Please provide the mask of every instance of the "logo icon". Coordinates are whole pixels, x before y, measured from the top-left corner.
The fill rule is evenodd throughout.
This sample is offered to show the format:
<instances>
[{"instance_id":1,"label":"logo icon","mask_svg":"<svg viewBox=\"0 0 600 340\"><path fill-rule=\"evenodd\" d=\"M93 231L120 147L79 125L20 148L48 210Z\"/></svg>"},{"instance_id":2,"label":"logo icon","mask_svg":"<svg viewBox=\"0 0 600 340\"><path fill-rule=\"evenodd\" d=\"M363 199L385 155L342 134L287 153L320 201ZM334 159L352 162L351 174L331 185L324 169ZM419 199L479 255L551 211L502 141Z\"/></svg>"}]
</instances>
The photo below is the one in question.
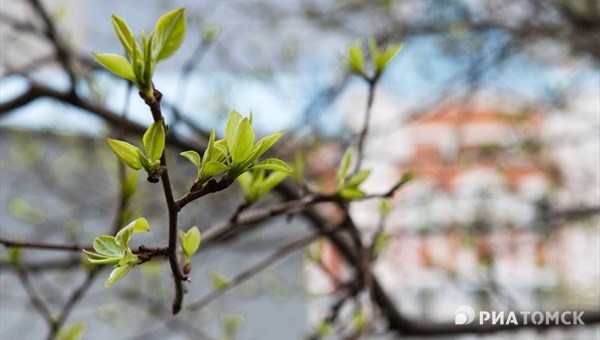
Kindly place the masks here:
<instances>
[{"instance_id":1,"label":"logo icon","mask_svg":"<svg viewBox=\"0 0 600 340\"><path fill-rule=\"evenodd\" d=\"M474 319L475 314L474 310L471 306L467 305L462 305L457 308L455 315L455 325L461 325L470 324Z\"/></svg>"}]
</instances>

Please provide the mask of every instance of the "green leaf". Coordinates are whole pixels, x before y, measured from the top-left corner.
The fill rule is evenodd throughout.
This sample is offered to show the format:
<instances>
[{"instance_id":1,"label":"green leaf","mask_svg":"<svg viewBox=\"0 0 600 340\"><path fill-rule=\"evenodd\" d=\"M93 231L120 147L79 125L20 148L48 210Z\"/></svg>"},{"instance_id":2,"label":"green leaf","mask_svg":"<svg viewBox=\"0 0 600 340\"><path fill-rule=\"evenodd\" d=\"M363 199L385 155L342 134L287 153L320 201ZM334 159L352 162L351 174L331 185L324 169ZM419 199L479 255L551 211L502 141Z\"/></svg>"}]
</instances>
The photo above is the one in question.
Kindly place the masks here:
<instances>
[{"instance_id":1,"label":"green leaf","mask_svg":"<svg viewBox=\"0 0 600 340\"><path fill-rule=\"evenodd\" d=\"M154 167L154 166L146 156L141 150L137 149L137 151L138 157L143 168L149 173L156 169Z\"/></svg>"},{"instance_id":2,"label":"green leaf","mask_svg":"<svg viewBox=\"0 0 600 340\"><path fill-rule=\"evenodd\" d=\"M294 163L292 166L292 177L297 181L302 183L303 179L305 168L305 161L302 152L298 151L295 154L295 158Z\"/></svg>"},{"instance_id":3,"label":"green leaf","mask_svg":"<svg viewBox=\"0 0 600 340\"><path fill-rule=\"evenodd\" d=\"M118 280L122 278L131 270L132 266L118 266L114 268L109 277L105 282L105 288L109 288Z\"/></svg>"},{"instance_id":4,"label":"green leaf","mask_svg":"<svg viewBox=\"0 0 600 340\"><path fill-rule=\"evenodd\" d=\"M239 124L243 117L240 113L234 110L232 110L229 115L228 118L225 132L226 140L228 143L233 143L235 132Z\"/></svg>"},{"instance_id":5,"label":"green leaf","mask_svg":"<svg viewBox=\"0 0 600 340\"><path fill-rule=\"evenodd\" d=\"M237 180L244 193L247 200L251 202L255 201L256 198L252 195L253 191L253 176L251 172L246 172L237 177Z\"/></svg>"},{"instance_id":6,"label":"green leaf","mask_svg":"<svg viewBox=\"0 0 600 340\"><path fill-rule=\"evenodd\" d=\"M274 158L270 158L262 161L259 163L253 166L253 169L261 169L279 171L289 173L291 172L291 168L284 162L278 159Z\"/></svg>"},{"instance_id":7,"label":"green leaf","mask_svg":"<svg viewBox=\"0 0 600 340\"><path fill-rule=\"evenodd\" d=\"M345 152L342 157L338 170L337 174L338 182L342 183L345 179L352 160L353 148L349 147Z\"/></svg>"},{"instance_id":8,"label":"green leaf","mask_svg":"<svg viewBox=\"0 0 600 340\"><path fill-rule=\"evenodd\" d=\"M211 271L210 273L209 271L209 277L212 283L212 286L214 290L218 290L222 289L226 287L230 284L230 282L226 277L219 273L215 271Z\"/></svg>"},{"instance_id":9,"label":"green leaf","mask_svg":"<svg viewBox=\"0 0 600 340\"><path fill-rule=\"evenodd\" d=\"M348 180L346 185L349 187L357 187L361 184L369 177L371 173L371 169L366 169L361 171L360 171L354 175Z\"/></svg>"},{"instance_id":10,"label":"green leaf","mask_svg":"<svg viewBox=\"0 0 600 340\"><path fill-rule=\"evenodd\" d=\"M407 183L413 179L413 174L410 172L405 172L399 181L396 185L397 189L398 188L402 186Z\"/></svg>"},{"instance_id":11,"label":"green leaf","mask_svg":"<svg viewBox=\"0 0 600 340\"><path fill-rule=\"evenodd\" d=\"M181 242L182 249L184 254L185 262L186 264L190 262L190 258L195 254L199 247L201 242L201 235L200 231L196 225L186 232L179 230L179 235Z\"/></svg>"},{"instance_id":12,"label":"green leaf","mask_svg":"<svg viewBox=\"0 0 600 340\"><path fill-rule=\"evenodd\" d=\"M338 193L341 198L346 199L350 199L361 198L365 196L364 192L359 189L355 188L342 188Z\"/></svg>"},{"instance_id":13,"label":"green leaf","mask_svg":"<svg viewBox=\"0 0 600 340\"><path fill-rule=\"evenodd\" d=\"M364 58L364 53L363 53L361 41L358 39L348 48L348 65L351 70L356 73L360 75L365 75L364 68L365 63Z\"/></svg>"},{"instance_id":14,"label":"green leaf","mask_svg":"<svg viewBox=\"0 0 600 340\"><path fill-rule=\"evenodd\" d=\"M185 151L180 153L180 155L186 158L192 162L197 168L199 171L201 167L201 158L199 154L195 151L191 150L187 151Z\"/></svg>"},{"instance_id":15,"label":"green leaf","mask_svg":"<svg viewBox=\"0 0 600 340\"><path fill-rule=\"evenodd\" d=\"M165 133L162 121L157 121L152 123L143 136L143 142L146 154L151 161L159 160L161 157L164 150L165 144Z\"/></svg>"},{"instance_id":16,"label":"green leaf","mask_svg":"<svg viewBox=\"0 0 600 340\"><path fill-rule=\"evenodd\" d=\"M153 37L154 33L152 32L146 39L144 32L142 31L143 44L144 52L144 73L143 75L144 83L149 84L151 83L156 62L152 56L152 51Z\"/></svg>"},{"instance_id":17,"label":"green leaf","mask_svg":"<svg viewBox=\"0 0 600 340\"><path fill-rule=\"evenodd\" d=\"M380 54L373 60L375 71L378 74L382 73L389 64L399 53L403 49L403 44L391 44Z\"/></svg>"},{"instance_id":18,"label":"green leaf","mask_svg":"<svg viewBox=\"0 0 600 340\"><path fill-rule=\"evenodd\" d=\"M87 328L87 323L82 321L68 326L63 327L57 335L55 340L82 340L85 332Z\"/></svg>"},{"instance_id":19,"label":"green leaf","mask_svg":"<svg viewBox=\"0 0 600 340\"><path fill-rule=\"evenodd\" d=\"M225 333L225 334L229 335L229 337L233 338L233 337L244 324L245 323L245 319L243 315L239 314L229 314L231 315L226 315L222 317L222 322Z\"/></svg>"},{"instance_id":20,"label":"green leaf","mask_svg":"<svg viewBox=\"0 0 600 340\"><path fill-rule=\"evenodd\" d=\"M114 14L110 17L115 31L123 47L131 60L135 60L136 43L135 38L130 28L123 18Z\"/></svg>"},{"instance_id":21,"label":"green leaf","mask_svg":"<svg viewBox=\"0 0 600 340\"><path fill-rule=\"evenodd\" d=\"M316 333L321 337L326 337L332 334L332 328L330 324L324 321L321 321L316 327Z\"/></svg>"},{"instance_id":22,"label":"green leaf","mask_svg":"<svg viewBox=\"0 0 600 340\"><path fill-rule=\"evenodd\" d=\"M104 255L99 254L90 252L84 249L83 251L87 256L87 258L90 263L97 264L116 264L120 261L121 257L111 257Z\"/></svg>"},{"instance_id":23,"label":"green leaf","mask_svg":"<svg viewBox=\"0 0 600 340\"><path fill-rule=\"evenodd\" d=\"M8 251L7 258L10 263L17 265L21 262L20 261L22 253L22 248L20 247L10 247Z\"/></svg>"},{"instance_id":24,"label":"green leaf","mask_svg":"<svg viewBox=\"0 0 600 340\"><path fill-rule=\"evenodd\" d=\"M377 258L387 247L389 244L391 240L391 236L389 234L385 233L381 233L377 235L376 239L375 239L371 249L372 249L371 254L373 258Z\"/></svg>"},{"instance_id":25,"label":"green leaf","mask_svg":"<svg viewBox=\"0 0 600 340\"><path fill-rule=\"evenodd\" d=\"M243 118L239 123L236 129L234 136L233 141L228 141L229 150L234 164L238 164L243 162L249 155L254 145L255 136L251 126L247 118Z\"/></svg>"},{"instance_id":26,"label":"green leaf","mask_svg":"<svg viewBox=\"0 0 600 340\"><path fill-rule=\"evenodd\" d=\"M257 142L253 149L253 155L254 159L258 159L261 156L275 144L281 137L285 132L286 131L280 131L266 136Z\"/></svg>"},{"instance_id":27,"label":"green leaf","mask_svg":"<svg viewBox=\"0 0 600 340\"><path fill-rule=\"evenodd\" d=\"M288 175L289 174L285 172L275 171L270 173L266 179L262 182L261 188L263 192L263 194L268 192L270 191L285 179Z\"/></svg>"},{"instance_id":28,"label":"green leaf","mask_svg":"<svg viewBox=\"0 0 600 340\"><path fill-rule=\"evenodd\" d=\"M142 217L133 221L123 228L116 234L115 239L116 243L124 248L127 248L129 240L133 234L137 233L146 232L150 230L147 220Z\"/></svg>"},{"instance_id":29,"label":"green leaf","mask_svg":"<svg viewBox=\"0 0 600 340\"><path fill-rule=\"evenodd\" d=\"M100 235L94 239L93 246L94 249L98 254L113 258L119 258L123 256L125 252L126 248L120 244L117 243L115 237L107 235Z\"/></svg>"},{"instance_id":30,"label":"green leaf","mask_svg":"<svg viewBox=\"0 0 600 340\"><path fill-rule=\"evenodd\" d=\"M226 138L215 142L214 145L215 150L219 153L218 157L215 158L219 159L226 159L228 155L228 146Z\"/></svg>"},{"instance_id":31,"label":"green leaf","mask_svg":"<svg viewBox=\"0 0 600 340\"><path fill-rule=\"evenodd\" d=\"M119 260L118 265L121 266L130 266L132 267L140 263L141 263L141 259L136 255L132 253L132 252L128 247L123 257Z\"/></svg>"},{"instance_id":32,"label":"green leaf","mask_svg":"<svg viewBox=\"0 0 600 340\"><path fill-rule=\"evenodd\" d=\"M211 132L207 146L206 150L205 150L203 159L202 160L202 166L203 166L210 161L219 161L223 158L219 149L215 144L215 139L216 134L214 129L212 129Z\"/></svg>"},{"instance_id":33,"label":"green leaf","mask_svg":"<svg viewBox=\"0 0 600 340\"><path fill-rule=\"evenodd\" d=\"M201 181L203 182L208 179L214 176L224 172L228 170L230 168L226 165L215 161L211 161L207 163L206 163L202 169L201 172Z\"/></svg>"},{"instance_id":34,"label":"green leaf","mask_svg":"<svg viewBox=\"0 0 600 340\"><path fill-rule=\"evenodd\" d=\"M220 35L221 31L221 30L220 26L216 25L212 25L207 27L203 30L202 35L203 42L209 44L207 43L211 43Z\"/></svg>"},{"instance_id":35,"label":"green leaf","mask_svg":"<svg viewBox=\"0 0 600 340\"><path fill-rule=\"evenodd\" d=\"M136 192L137 182L137 172L130 172L123 180L121 184L124 196L129 197L130 197Z\"/></svg>"},{"instance_id":36,"label":"green leaf","mask_svg":"<svg viewBox=\"0 0 600 340\"><path fill-rule=\"evenodd\" d=\"M352 328L355 330L359 331L364 329L367 325L368 321L367 322L367 317L363 309L364 308L358 308L352 317L351 322Z\"/></svg>"},{"instance_id":37,"label":"green leaf","mask_svg":"<svg viewBox=\"0 0 600 340\"><path fill-rule=\"evenodd\" d=\"M142 166L139 155L141 152L138 148L126 142L112 139L107 139L107 142L112 150L121 161L126 165L134 170L138 170L142 168Z\"/></svg>"},{"instance_id":38,"label":"green leaf","mask_svg":"<svg viewBox=\"0 0 600 340\"><path fill-rule=\"evenodd\" d=\"M379 211L381 215L386 216L391 212L392 208L391 204L389 199L382 199L382 200L379 207Z\"/></svg>"},{"instance_id":39,"label":"green leaf","mask_svg":"<svg viewBox=\"0 0 600 340\"><path fill-rule=\"evenodd\" d=\"M184 13L184 9L180 8L163 15L157 22L154 35L155 45L154 55L157 62L167 59L177 51L184 39L186 31L186 19Z\"/></svg>"},{"instance_id":40,"label":"green leaf","mask_svg":"<svg viewBox=\"0 0 600 340\"><path fill-rule=\"evenodd\" d=\"M114 74L120 77L136 82L136 77L134 71L130 62L124 57L120 55L111 53L101 54L93 53L95 59L99 63L105 68Z\"/></svg>"}]
</instances>

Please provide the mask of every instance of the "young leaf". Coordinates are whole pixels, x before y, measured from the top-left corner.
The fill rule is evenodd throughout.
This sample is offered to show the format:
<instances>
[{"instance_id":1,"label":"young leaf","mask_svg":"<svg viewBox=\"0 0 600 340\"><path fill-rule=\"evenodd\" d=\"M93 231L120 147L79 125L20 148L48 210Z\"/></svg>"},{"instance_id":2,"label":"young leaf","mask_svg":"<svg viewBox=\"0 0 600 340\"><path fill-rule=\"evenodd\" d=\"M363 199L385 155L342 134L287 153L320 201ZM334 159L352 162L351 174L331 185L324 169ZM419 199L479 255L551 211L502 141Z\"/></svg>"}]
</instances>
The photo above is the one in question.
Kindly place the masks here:
<instances>
[{"instance_id":1,"label":"young leaf","mask_svg":"<svg viewBox=\"0 0 600 340\"><path fill-rule=\"evenodd\" d=\"M329 336L332 332L332 328L330 324L325 321L321 321L316 327L316 333L322 338Z\"/></svg>"},{"instance_id":2,"label":"young leaf","mask_svg":"<svg viewBox=\"0 0 600 340\"><path fill-rule=\"evenodd\" d=\"M230 282L226 277L219 273L214 271L210 271L212 272L209 272L209 277L212 283L212 286L214 290L218 290L222 289L226 287L230 284Z\"/></svg>"},{"instance_id":3,"label":"young leaf","mask_svg":"<svg viewBox=\"0 0 600 340\"><path fill-rule=\"evenodd\" d=\"M373 60L374 67L377 74L382 73L389 64L398 54L403 48L403 44L394 44L389 46Z\"/></svg>"},{"instance_id":4,"label":"young leaf","mask_svg":"<svg viewBox=\"0 0 600 340\"><path fill-rule=\"evenodd\" d=\"M270 158L262 161L259 163L253 166L254 169L264 169L269 170L280 171L288 173L292 171L291 170L289 166L284 162L278 159L274 158Z\"/></svg>"},{"instance_id":5,"label":"young leaf","mask_svg":"<svg viewBox=\"0 0 600 340\"><path fill-rule=\"evenodd\" d=\"M146 39L143 30L142 32L143 41L144 55L144 73L143 75L144 83L149 84L151 83L154 70L156 62L152 57L152 49L153 39L154 32L150 33L150 34Z\"/></svg>"},{"instance_id":6,"label":"young leaf","mask_svg":"<svg viewBox=\"0 0 600 340\"><path fill-rule=\"evenodd\" d=\"M120 77L136 82L136 77L133 70L131 63L124 57L120 55L116 54L109 54L111 53L101 54L93 53L95 59L105 68L114 74Z\"/></svg>"},{"instance_id":7,"label":"young leaf","mask_svg":"<svg viewBox=\"0 0 600 340\"><path fill-rule=\"evenodd\" d=\"M142 151L136 148L137 150L138 158L143 168L148 172L155 170L153 167L154 167L154 163L153 165L151 162Z\"/></svg>"},{"instance_id":8,"label":"young leaf","mask_svg":"<svg viewBox=\"0 0 600 340\"><path fill-rule=\"evenodd\" d=\"M83 252L87 255L88 259L89 262L95 264L116 264L120 261L120 257L111 257L104 255L99 254L90 252L84 249Z\"/></svg>"},{"instance_id":9,"label":"young leaf","mask_svg":"<svg viewBox=\"0 0 600 340\"><path fill-rule=\"evenodd\" d=\"M122 256L117 265L122 266L128 266L132 267L140 263L142 261L141 260L137 255L133 254L131 250L128 247L123 257Z\"/></svg>"},{"instance_id":10,"label":"young leaf","mask_svg":"<svg viewBox=\"0 0 600 340\"><path fill-rule=\"evenodd\" d=\"M358 308L352 318L350 323L351 323L353 329L359 331L363 329L367 326L368 321L364 311L362 308Z\"/></svg>"},{"instance_id":11,"label":"young leaf","mask_svg":"<svg viewBox=\"0 0 600 340\"><path fill-rule=\"evenodd\" d=\"M387 247L390 241L391 241L391 237L389 234L385 233L382 233L378 234L371 248L371 255L373 258L377 258Z\"/></svg>"},{"instance_id":12,"label":"young leaf","mask_svg":"<svg viewBox=\"0 0 600 340\"><path fill-rule=\"evenodd\" d=\"M134 170L138 170L142 168L142 166L139 155L140 151L138 148L126 142L112 139L107 139L107 142L112 150L123 163Z\"/></svg>"},{"instance_id":13,"label":"young leaf","mask_svg":"<svg viewBox=\"0 0 600 340\"><path fill-rule=\"evenodd\" d=\"M195 254L198 249L201 242L201 234L197 226L194 226L186 232L180 230L179 234L186 264L190 262L190 258Z\"/></svg>"},{"instance_id":14,"label":"young leaf","mask_svg":"<svg viewBox=\"0 0 600 340\"><path fill-rule=\"evenodd\" d=\"M67 327L63 327L57 335L55 340L79 340L83 339L83 335L87 328L87 322L78 322Z\"/></svg>"},{"instance_id":15,"label":"young leaf","mask_svg":"<svg viewBox=\"0 0 600 340\"><path fill-rule=\"evenodd\" d=\"M227 159L228 155L228 150L227 141L226 139L222 139L215 142L213 146L218 153L218 156L215 156L216 159L226 159L229 164L229 160Z\"/></svg>"},{"instance_id":16,"label":"young leaf","mask_svg":"<svg viewBox=\"0 0 600 340\"><path fill-rule=\"evenodd\" d=\"M256 200L256 199L253 194L253 185L252 187L253 180L253 176L250 172L246 172L237 177L237 180L241 187L247 201L252 202Z\"/></svg>"},{"instance_id":17,"label":"young leaf","mask_svg":"<svg viewBox=\"0 0 600 340\"><path fill-rule=\"evenodd\" d=\"M369 177L371 173L371 169L367 169L360 171L351 177L348 181L346 185L346 186L351 187L357 187L361 184Z\"/></svg>"},{"instance_id":18,"label":"young leaf","mask_svg":"<svg viewBox=\"0 0 600 340\"><path fill-rule=\"evenodd\" d=\"M352 147L349 147L345 152L343 156L342 157L339 168L337 173L337 177L339 182L343 182L345 180L352 158L353 151Z\"/></svg>"},{"instance_id":19,"label":"young leaf","mask_svg":"<svg viewBox=\"0 0 600 340\"><path fill-rule=\"evenodd\" d=\"M150 230L147 220L142 217L133 221L123 228L116 234L115 239L116 243L124 248L127 248L129 240L133 234L137 233L146 232Z\"/></svg>"},{"instance_id":20,"label":"young leaf","mask_svg":"<svg viewBox=\"0 0 600 340\"><path fill-rule=\"evenodd\" d=\"M398 188L402 186L407 183L413 179L413 174L410 172L405 172L399 181L396 185Z\"/></svg>"},{"instance_id":21,"label":"young leaf","mask_svg":"<svg viewBox=\"0 0 600 340\"><path fill-rule=\"evenodd\" d=\"M118 266L114 268L109 277L105 282L105 288L110 288L115 282L123 277L130 271L132 267L130 266Z\"/></svg>"},{"instance_id":22,"label":"young leaf","mask_svg":"<svg viewBox=\"0 0 600 340\"><path fill-rule=\"evenodd\" d=\"M219 158L216 152L215 143L216 134L214 129L212 129L211 132L207 146L206 150L205 150L203 159L202 160L202 166L204 166L207 162L215 160Z\"/></svg>"},{"instance_id":23,"label":"young leaf","mask_svg":"<svg viewBox=\"0 0 600 340\"><path fill-rule=\"evenodd\" d=\"M284 180L288 175L289 174L285 172L275 171L270 173L268 177L264 180L261 186L261 187L263 194L268 192L270 191L276 186Z\"/></svg>"},{"instance_id":24,"label":"young leaf","mask_svg":"<svg viewBox=\"0 0 600 340\"><path fill-rule=\"evenodd\" d=\"M303 179L305 168L305 162L303 154L299 151L295 153L295 160L293 165L292 166L292 172L291 176L297 181L302 183Z\"/></svg>"},{"instance_id":25,"label":"young leaf","mask_svg":"<svg viewBox=\"0 0 600 340\"><path fill-rule=\"evenodd\" d=\"M243 315L239 314L232 314L223 316L221 321L227 338L233 339L235 335L238 331L245 323L245 319Z\"/></svg>"},{"instance_id":26,"label":"young leaf","mask_svg":"<svg viewBox=\"0 0 600 340\"><path fill-rule=\"evenodd\" d=\"M255 136L251 126L247 118L243 118L239 123L236 129L234 136L233 141L228 141L229 149L234 164L238 164L243 162L247 158L251 151L254 144Z\"/></svg>"},{"instance_id":27,"label":"young leaf","mask_svg":"<svg viewBox=\"0 0 600 340\"><path fill-rule=\"evenodd\" d=\"M121 43L129 57L131 61L135 60L135 55L136 43L135 38L131 30L127 24L124 19L119 16L113 14L111 17L112 24L115 31Z\"/></svg>"},{"instance_id":28,"label":"young leaf","mask_svg":"<svg viewBox=\"0 0 600 340\"><path fill-rule=\"evenodd\" d=\"M162 121L157 121L152 123L143 136L143 142L146 153L151 162L152 161L159 160L162 155L165 145L165 133Z\"/></svg>"},{"instance_id":29,"label":"young leaf","mask_svg":"<svg viewBox=\"0 0 600 340\"><path fill-rule=\"evenodd\" d=\"M184 39L186 30L186 21L183 7L163 15L157 22L155 30L154 42L155 44L154 57L157 62L167 59L175 53L182 43Z\"/></svg>"},{"instance_id":30,"label":"young leaf","mask_svg":"<svg viewBox=\"0 0 600 340\"><path fill-rule=\"evenodd\" d=\"M209 161L211 162L206 163L202 169L201 172L201 181L204 181L203 182L211 177L215 176L228 170L230 168L226 165L215 161Z\"/></svg>"},{"instance_id":31,"label":"young leaf","mask_svg":"<svg viewBox=\"0 0 600 340\"><path fill-rule=\"evenodd\" d=\"M382 199L382 200L379 207L379 213L384 216L386 216L391 212L392 208L392 207L391 203L389 199Z\"/></svg>"},{"instance_id":32,"label":"young leaf","mask_svg":"<svg viewBox=\"0 0 600 340\"><path fill-rule=\"evenodd\" d=\"M130 197L136 192L137 182L137 172L130 172L123 180L121 184L123 192L123 193L126 197Z\"/></svg>"},{"instance_id":33,"label":"young leaf","mask_svg":"<svg viewBox=\"0 0 600 340\"><path fill-rule=\"evenodd\" d=\"M228 144L233 143L235 132L239 124L239 123L242 119L243 118L240 113L234 110L232 110L229 115L228 118L225 131L226 141L228 141Z\"/></svg>"},{"instance_id":34,"label":"young leaf","mask_svg":"<svg viewBox=\"0 0 600 340\"><path fill-rule=\"evenodd\" d=\"M216 25L212 25L207 27L206 28L203 32L202 37L203 42L208 44L213 42L219 35L221 31L221 30L220 26Z\"/></svg>"},{"instance_id":35,"label":"young leaf","mask_svg":"<svg viewBox=\"0 0 600 340\"><path fill-rule=\"evenodd\" d=\"M361 41L358 39L348 48L348 65L352 71L360 75L365 75L364 68L364 54L363 54Z\"/></svg>"},{"instance_id":36,"label":"young leaf","mask_svg":"<svg viewBox=\"0 0 600 340\"><path fill-rule=\"evenodd\" d=\"M180 155L186 158L192 162L197 168L199 171L201 167L201 158L199 154L195 151L191 150L187 151L185 151L180 153Z\"/></svg>"},{"instance_id":37,"label":"young leaf","mask_svg":"<svg viewBox=\"0 0 600 340\"><path fill-rule=\"evenodd\" d=\"M360 189L356 188L344 188L339 191L339 196L344 199L351 199L360 198L364 197L365 194Z\"/></svg>"},{"instance_id":38,"label":"young leaf","mask_svg":"<svg viewBox=\"0 0 600 340\"><path fill-rule=\"evenodd\" d=\"M126 248L121 245L117 243L115 237L107 235L102 235L95 238L93 244L94 249L97 253L106 257L116 258L122 257L125 252Z\"/></svg>"},{"instance_id":39,"label":"young leaf","mask_svg":"<svg viewBox=\"0 0 600 340\"><path fill-rule=\"evenodd\" d=\"M254 159L256 159L263 155L266 151L270 149L281 137L285 132L286 131L279 131L279 132L271 134L267 136L266 136L257 142L253 149L253 155ZM254 150L256 150L256 154L255 152Z\"/></svg>"}]
</instances>

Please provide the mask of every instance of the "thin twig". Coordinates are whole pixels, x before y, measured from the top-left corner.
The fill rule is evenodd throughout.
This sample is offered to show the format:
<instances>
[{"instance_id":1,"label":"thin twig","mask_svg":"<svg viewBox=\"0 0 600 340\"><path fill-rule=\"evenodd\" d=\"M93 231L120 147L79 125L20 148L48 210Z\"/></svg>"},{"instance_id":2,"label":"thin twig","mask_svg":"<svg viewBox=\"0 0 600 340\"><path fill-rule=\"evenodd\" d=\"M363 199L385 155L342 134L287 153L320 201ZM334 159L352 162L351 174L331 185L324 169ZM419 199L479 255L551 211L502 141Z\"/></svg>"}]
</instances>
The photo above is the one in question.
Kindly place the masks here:
<instances>
[{"instance_id":1,"label":"thin twig","mask_svg":"<svg viewBox=\"0 0 600 340\"><path fill-rule=\"evenodd\" d=\"M238 286L279 260L314 241L323 235L325 233L316 233L303 238L289 243L281 247L268 257L252 266L229 281L227 285L220 289L211 292L198 301L189 306L190 310L195 310L200 309L224 294L224 293L233 288ZM336 227L329 230L326 233L332 233L340 229Z\"/></svg>"},{"instance_id":2,"label":"thin twig","mask_svg":"<svg viewBox=\"0 0 600 340\"><path fill-rule=\"evenodd\" d=\"M87 250L91 250L94 248L90 245L70 244L48 243L42 242L11 240L4 238L0 238L0 243L6 247L11 248L9 247L29 248L43 250L48 250L71 251L79 252L83 249Z\"/></svg>"},{"instance_id":3,"label":"thin twig","mask_svg":"<svg viewBox=\"0 0 600 340\"><path fill-rule=\"evenodd\" d=\"M38 294L30 281L29 276L25 269L19 266L18 265L15 272L18 278L25 290L33 306L43 318L47 323L50 329L56 329L57 325L55 320L51 312L45 303Z\"/></svg>"},{"instance_id":4,"label":"thin twig","mask_svg":"<svg viewBox=\"0 0 600 340\"><path fill-rule=\"evenodd\" d=\"M374 100L375 90L377 83L377 78L373 79L368 79L368 95L367 102L365 110L365 116L362 129L361 130L357 144L357 159L355 168L353 174L360 170L361 163L364 156L364 146L366 138L368 133L370 121L373 102Z\"/></svg>"},{"instance_id":5,"label":"thin twig","mask_svg":"<svg viewBox=\"0 0 600 340\"><path fill-rule=\"evenodd\" d=\"M31 5L40 16L46 26L46 35L53 45L55 49L59 61L62 65L64 70L67 74L70 82L70 92L75 96L76 84L76 76L70 61L70 54L61 42L56 29L54 23L45 9L39 0L30 0Z\"/></svg>"}]
</instances>

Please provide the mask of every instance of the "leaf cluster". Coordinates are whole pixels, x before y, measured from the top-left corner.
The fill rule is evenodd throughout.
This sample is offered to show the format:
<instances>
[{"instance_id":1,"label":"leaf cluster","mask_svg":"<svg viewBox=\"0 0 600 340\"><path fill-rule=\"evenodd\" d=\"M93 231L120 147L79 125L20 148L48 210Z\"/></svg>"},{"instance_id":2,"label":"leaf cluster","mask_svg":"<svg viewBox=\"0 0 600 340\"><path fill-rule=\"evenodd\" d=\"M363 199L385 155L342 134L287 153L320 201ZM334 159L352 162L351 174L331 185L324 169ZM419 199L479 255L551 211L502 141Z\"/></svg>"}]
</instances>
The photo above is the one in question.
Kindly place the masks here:
<instances>
[{"instance_id":1,"label":"leaf cluster","mask_svg":"<svg viewBox=\"0 0 600 340\"><path fill-rule=\"evenodd\" d=\"M363 43L359 38L348 48L346 64L354 73L363 77L366 79L377 79L403 48L403 44L391 44L382 49L378 47L376 40L371 37L368 42L372 70L368 70L367 59L363 50Z\"/></svg>"},{"instance_id":2,"label":"leaf cluster","mask_svg":"<svg viewBox=\"0 0 600 340\"><path fill-rule=\"evenodd\" d=\"M279 171L289 173L291 170L285 162L275 158L270 158L257 163L257 160L279 140L284 131L271 134L261 139L255 143L255 134L252 128L252 114L248 117L243 117L234 109L229 115L225 131L225 138L216 141L215 129L211 131L207 147L202 157L195 151L191 150L182 152L181 155L191 161L197 167L197 176L196 180L198 187L213 177L224 173L224 179L231 182L243 173L252 169L259 169Z\"/></svg>"},{"instance_id":3,"label":"leaf cluster","mask_svg":"<svg viewBox=\"0 0 600 340\"><path fill-rule=\"evenodd\" d=\"M147 220L144 218L138 218L120 230L115 236L105 235L100 235L94 239L93 246L95 253L85 250L82 251L87 255L89 262L96 264L115 264L114 268L109 277L105 283L105 288L110 288L115 282L123 277L136 265L142 262L138 256L132 253L131 249L128 247L128 243L134 233L146 232L150 230Z\"/></svg>"},{"instance_id":4,"label":"leaf cluster","mask_svg":"<svg viewBox=\"0 0 600 340\"><path fill-rule=\"evenodd\" d=\"M137 41L126 21L120 16L112 15L111 19L114 30L127 54L127 58L119 54L105 53L94 53L95 59L105 68L120 77L134 82L147 99L153 96L152 78L156 64L171 57L178 49L184 40L186 29L186 21L183 8L179 8L164 15L157 22L154 31L147 34L142 30L141 39Z\"/></svg>"},{"instance_id":5,"label":"leaf cluster","mask_svg":"<svg viewBox=\"0 0 600 340\"><path fill-rule=\"evenodd\" d=\"M371 169L364 169L350 176L347 175L352 161L353 149L351 147L347 149L342 157L337 173L337 178L336 195L344 199L352 199L364 197L365 193L358 187L371 175Z\"/></svg>"},{"instance_id":6,"label":"leaf cluster","mask_svg":"<svg viewBox=\"0 0 600 340\"><path fill-rule=\"evenodd\" d=\"M109 139L106 140L112 150L121 161L130 168L134 170L139 170L143 167L150 174L160 166L160 159L164 150L165 144L165 133L162 121L155 121L146 131L143 136L143 141L144 153L137 147L124 141Z\"/></svg>"},{"instance_id":7,"label":"leaf cluster","mask_svg":"<svg viewBox=\"0 0 600 340\"><path fill-rule=\"evenodd\" d=\"M182 250L184 257L184 264L190 263L191 257L195 254L199 247L201 242L201 234L199 228L195 226L191 228L186 232L179 230L179 236L181 243Z\"/></svg>"},{"instance_id":8,"label":"leaf cluster","mask_svg":"<svg viewBox=\"0 0 600 340\"><path fill-rule=\"evenodd\" d=\"M254 169L240 175L238 178L238 182L244 193L245 198L247 203L253 203L270 191L285 179L289 175L288 172L278 171L273 171L267 175L265 169Z\"/></svg>"}]
</instances>

